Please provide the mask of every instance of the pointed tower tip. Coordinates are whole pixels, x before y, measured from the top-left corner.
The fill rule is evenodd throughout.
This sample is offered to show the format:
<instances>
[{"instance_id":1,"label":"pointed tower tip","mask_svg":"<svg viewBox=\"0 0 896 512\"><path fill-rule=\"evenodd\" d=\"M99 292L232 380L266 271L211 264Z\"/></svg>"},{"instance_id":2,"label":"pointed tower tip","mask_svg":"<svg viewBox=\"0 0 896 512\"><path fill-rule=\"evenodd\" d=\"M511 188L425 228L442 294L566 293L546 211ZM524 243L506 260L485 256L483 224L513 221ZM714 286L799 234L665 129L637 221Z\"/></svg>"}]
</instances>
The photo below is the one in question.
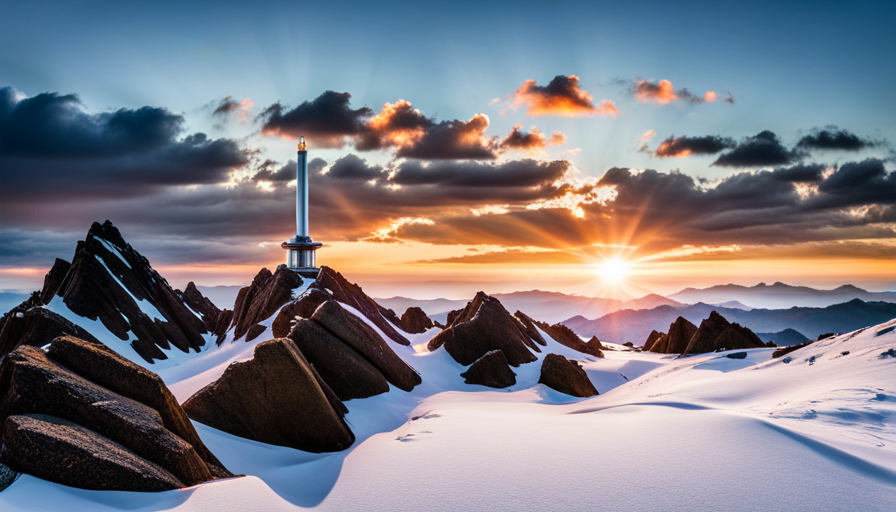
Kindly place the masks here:
<instances>
[{"instance_id":1,"label":"pointed tower tip","mask_svg":"<svg viewBox=\"0 0 896 512\"><path fill-rule=\"evenodd\" d=\"M298 151L306 151L306 143L303 135L300 137L300 141L298 145Z\"/></svg>"}]
</instances>

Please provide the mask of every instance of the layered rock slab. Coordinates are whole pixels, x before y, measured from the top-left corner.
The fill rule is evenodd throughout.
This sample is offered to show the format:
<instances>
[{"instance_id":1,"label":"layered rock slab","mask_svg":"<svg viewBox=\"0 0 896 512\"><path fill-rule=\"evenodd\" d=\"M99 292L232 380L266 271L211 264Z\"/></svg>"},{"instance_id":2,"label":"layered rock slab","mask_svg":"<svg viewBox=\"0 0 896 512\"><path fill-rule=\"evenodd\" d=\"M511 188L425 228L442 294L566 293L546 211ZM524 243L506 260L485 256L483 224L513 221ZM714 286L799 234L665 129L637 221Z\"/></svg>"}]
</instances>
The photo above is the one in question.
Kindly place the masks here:
<instances>
[{"instance_id":1,"label":"layered rock slab","mask_svg":"<svg viewBox=\"0 0 896 512\"><path fill-rule=\"evenodd\" d=\"M263 342L256 346L253 359L231 364L220 378L199 391L184 403L184 409L194 420L231 434L262 442L316 453L339 451L348 448L355 440L354 435L344 420L346 408L290 339L280 338Z\"/></svg>"},{"instance_id":2,"label":"layered rock slab","mask_svg":"<svg viewBox=\"0 0 896 512\"><path fill-rule=\"evenodd\" d=\"M300 318L290 333L289 337L301 351L340 400L348 400L373 396L389 391L389 384L385 377L373 364L318 323Z\"/></svg>"},{"instance_id":3,"label":"layered rock slab","mask_svg":"<svg viewBox=\"0 0 896 512\"><path fill-rule=\"evenodd\" d=\"M310 318L342 340L376 367L391 384L404 391L409 391L422 382L420 376L389 347L384 339L362 320L353 314L347 311L334 300L330 300L320 305Z\"/></svg>"},{"instance_id":4,"label":"layered rock slab","mask_svg":"<svg viewBox=\"0 0 896 512\"><path fill-rule=\"evenodd\" d=\"M72 487L94 490L108 490L154 492L183 488L185 485L166 469L139 456L117 443L77 424L51 416L41 415L19 415L7 417L2 435L5 449L3 459L7 464L33 476Z\"/></svg>"},{"instance_id":5,"label":"layered rock slab","mask_svg":"<svg viewBox=\"0 0 896 512\"><path fill-rule=\"evenodd\" d=\"M153 464L172 474L181 485L192 485L221 477L233 477L210 453L192 429L183 412L158 377L119 356L101 344L73 338L59 338L51 344L49 354L35 347L21 346L6 356L0 364L0 422L6 423L13 416L43 415L74 424L95 434L91 439L105 446L97 436L123 447L144 462L136 461L143 467ZM29 458L29 454L15 451L25 445L8 443L4 440L4 450L0 460L14 470L28 472L33 470L32 466L18 463ZM50 421L55 427L37 423L37 431L55 432L54 436L43 438L48 442L64 442L59 439L52 441L56 434L68 432L84 440L83 431ZM54 355L82 372L117 389L120 393L105 387L54 360ZM66 468L50 467L47 474L62 474ZM81 481L88 488L103 488L100 481L89 485ZM162 388L144 387L150 380ZM154 488L135 487L126 490L159 490ZM157 409L137 399L146 400L162 410L162 415ZM174 432L193 440L195 446ZM74 446L87 446L70 439ZM166 426L163 413L170 426ZM21 429L15 427L16 436Z\"/></svg>"}]
</instances>

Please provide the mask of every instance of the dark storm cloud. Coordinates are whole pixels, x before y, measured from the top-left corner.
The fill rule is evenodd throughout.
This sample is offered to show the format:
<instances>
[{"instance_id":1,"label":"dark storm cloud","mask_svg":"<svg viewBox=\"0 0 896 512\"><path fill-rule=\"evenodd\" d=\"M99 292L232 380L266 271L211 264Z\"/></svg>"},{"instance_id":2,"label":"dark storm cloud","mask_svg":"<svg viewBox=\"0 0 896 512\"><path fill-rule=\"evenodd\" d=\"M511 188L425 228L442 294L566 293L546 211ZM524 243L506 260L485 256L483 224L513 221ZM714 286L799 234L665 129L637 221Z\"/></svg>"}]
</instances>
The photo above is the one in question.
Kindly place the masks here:
<instances>
[{"instance_id":1,"label":"dark storm cloud","mask_svg":"<svg viewBox=\"0 0 896 512\"><path fill-rule=\"evenodd\" d=\"M259 181L282 182L295 180L297 175L296 162L290 159L286 164L280 165L275 161L268 159L258 166L257 170L251 179L254 181Z\"/></svg>"},{"instance_id":2,"label":"dark storm cloud","mask_svg":"<svg viewBox=\"0 0 896 512\"><path fill-rule=\"evenodd\" d=\"M736 167L752 167L786 165L802 158L803 154L800 150L788 150L781 142L780 138L771 131L766 130L754 136L745 138L730 151L723 154L712 164L713 166Z\"/></svg>"},{"instance_id":3,"label":"dark storm cloud","mask_svg":"<svg viewBox=\"0 0 896 512\"><path fill-rule=\"evenodd\" d=\"M821 181L822 174L827 167L821 164L799 164L789 167L777 168L772 173L772 178L779 181L798 183L813 183Z\"/></svg>"},{"instance_id":4,"label":"dark storm cloud","mask_svg":"<svg viewBox=\"0 0 896 512\"><path fill-rule=\"evenodd\" d=\"M215 109L212 113L213 116L218 115L225 115L239 110L240 106L240 102L233 99L232 96L227 96L218 103Z\"/></svg>"},{"instance_id":5,"label":"dark storm cloud","mask_svg":"<svg viewBox=\"0 0 896 512\"><path fill-rule=\"evenodd\" d=\"M11 157L72 158L99 158L116 157L155 150L173 143L182 130L183 118L162 108L144 107L137 109L120 109L110 112L95 114L87 113L78 97L73 94L44 93L31 97L26 97L11 87L0 88L0 155Z\"/></svg>"},{"instance_id":6,"label":"dark storm cloud","mask_svg":"<svg viewBox=\"0 0 896 512\"><path fill-rule=\"evenodd\" d=\"M692 155L708 155L718 153L724 150L736 146L734 140L728 137L716 136L688 137L689 136L677 137L671 136L663 141L651 155L662 158L669 157L680 157Z\"/></svg>"},{"instance_id":7,"label":"dark storm cloud","mask_svg":"<svg viewBox=\"0 0 896 512\"><path fill-rule=\"evenodd\" d=\"M402 163L390 181L400 185L441 185L459 187L485 187L508 188L545 186L562 177L569 167L569 162L563 160L547 162L528 159L513 160L497 165L478 163L439 163L426 165L415 162Z\"/></svg>"},{"instance_id":8,"label":"dark storm cloud","mask_svg":"<svg viewBox=\"0 0 896 512\"><path fill-rule=\"evenodd\" d=\"M452 120L436 123L426 129L422 137L410 144L399 146L396 152L396 157L401 157L428 160L450 160L459 159L480 160L496 158L497 137L487 137L485 132L489 124L488 118L480 113L467 121Z\"/></svg>"},{"instance_id":9,"label":"dark storm cloud","mask_svg":"<svg viewBox=\"0 0 896 512\"><path fill-rule=\"evenodd\" d=\"M348 155L338 159L331 165L326 174L327 178L334 180L357 181L367 181L383 177L383 168L380 166L371 166L363 159L353 154Z\"/></svg>"},{"instance_id":10,"label":"dark storm cloud","mask_svg":"<svg viewBox=\"0 0 896 512\"><path fill-rule=\"evenodd\" d=\"M259 116L263 123L262 131L265 135L296 139L303 135L314 134L316 142L319 146L340 147L344 137L354 136L362 133L366 120L374 114L373 110L365 106L358 109L352 109L350 105L351 93L339 93L328 90L313 100L304 102L290 110L279 102L266 108Z\"/></svg>"},{"instance_id":11,"label":"dark storm cloud","mask_svg":"<svg viewBox=\"0 0 896 512\"><path fill-rule=\"evenodd\" d=\"M182 136L183 117L160 108L120 109L104 113L88 113L75 95L41 94L29 98L9 87L0 90L0 173L4 186L0 188L0 202L4 211L25 204L60 199L79 201L100 197L130 197L156 193L164 186L214 183L226 180L230 171L248 164L249 156L235 141L228 139L210 139L203 133Z\"/></svg>"},{"instance_id":12,"label":"dark storm cloud","mask_svg":"<svg viewBox=\"0 0 896 512\"><path fill-rule=\"evenodd\" d=\"M852 162L844 164L819 184L819 191L827 196L827 200L821 200L821 204L858 205L871 203L884 204L896 204L896 171L887 171L883 160L872 158L858 162Z\"/></svg>"},{"instance_id":13,"label":"dark storm cloud","mask_svg":"<svg viewBox=\"0 0 896 512\"><path fill-rule=\"evenodd\" d=\"M856 151L872 147L877 146L878 142L868 139L862 138L847 130L834 127L829 127L822 129L815 128L810 134L803 137L797 142L797 148L809 150L829 150Z\"/></svg>"}]
</instances>

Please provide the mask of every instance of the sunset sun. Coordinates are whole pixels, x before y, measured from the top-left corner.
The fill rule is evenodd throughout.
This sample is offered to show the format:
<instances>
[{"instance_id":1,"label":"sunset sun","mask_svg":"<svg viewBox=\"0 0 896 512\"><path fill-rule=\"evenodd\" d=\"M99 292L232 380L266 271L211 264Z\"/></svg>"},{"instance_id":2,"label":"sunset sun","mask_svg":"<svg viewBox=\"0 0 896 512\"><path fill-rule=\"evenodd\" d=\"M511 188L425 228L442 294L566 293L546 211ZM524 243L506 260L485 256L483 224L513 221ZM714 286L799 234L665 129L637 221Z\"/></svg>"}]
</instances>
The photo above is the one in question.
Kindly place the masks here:
<instances>
[{"instance_id":1,"label":"sunset sun","mask_svg":"<svg viewBox=\"0 0 896 512\"><path fill-rule=\"evenodd\" d=\"M606 281L610 283L617 284L623 282L630 271L630 264L623 259L614 257L605 260L597 264L596 267L598 274Z\"/></svg>"}]
</instances>

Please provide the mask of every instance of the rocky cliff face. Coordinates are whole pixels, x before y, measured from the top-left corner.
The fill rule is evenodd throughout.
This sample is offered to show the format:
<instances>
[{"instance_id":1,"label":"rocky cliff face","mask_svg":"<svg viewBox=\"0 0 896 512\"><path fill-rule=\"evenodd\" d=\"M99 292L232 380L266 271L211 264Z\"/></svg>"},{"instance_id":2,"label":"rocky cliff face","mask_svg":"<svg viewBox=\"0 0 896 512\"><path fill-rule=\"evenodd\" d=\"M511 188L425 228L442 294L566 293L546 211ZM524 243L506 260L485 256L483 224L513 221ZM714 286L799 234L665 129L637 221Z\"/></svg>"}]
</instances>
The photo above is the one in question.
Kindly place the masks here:
<instances>
[{"instance_id":1,"label":"rocky cliff face","mask_svg":"<svg viewBox=\"0 0 896 512\"><path fill-rule=\"evenodd\" d=\"M0 364L0 416L3 450L0 462L15 470L67 485L89 489L156 491L180 488L215 479L233 477L203 444L184 412L158 376L120 356L101 343L70 337L61 337L53 341L47 352L31 346L20 346L6 356Z\"/></svg>"},{"instance_id":2,"label":"rocky cliff face","mask_svg":"<svg viewBox=\"0 0 896 512\"><path fill-rule=\"evenodd\" d=\"M708 318L704 319L689 343L683 355L697 354L722 350L731 350L755 348L761 348L766 346L757 335L750 330L736 323L731 323L718 313L713 311Z\"/></svg>"},{"instance_id":3,"label":"rocky cliff face","mask_svg":"<svg viewBox=\"0 0 896 512\"><path fill-rule=\"evenodd\" d=\"M428 350L434 351L443 346L448 353L458 362L466 366L471 364L490 351L499 350L503 352L510 365L515 366L537 360L529 349L535 345L520 322L506 311L499 301L480 291L465 308L449 315L447 328L432 338L428 344Z\"/></svg>"},{"instance_id":4,"label":"rocky cliff face","mask_svg":"<svg viewBox=\"0 0 896 512\"><path fill-rule=\"evenodd\" d=\"M659 353L676 353L680 354L685 351L691 339L698 329L695 325L684 318L679 316L670 326L667 334L656 339L649 351Z\"/></svg>"}]
</instances>

